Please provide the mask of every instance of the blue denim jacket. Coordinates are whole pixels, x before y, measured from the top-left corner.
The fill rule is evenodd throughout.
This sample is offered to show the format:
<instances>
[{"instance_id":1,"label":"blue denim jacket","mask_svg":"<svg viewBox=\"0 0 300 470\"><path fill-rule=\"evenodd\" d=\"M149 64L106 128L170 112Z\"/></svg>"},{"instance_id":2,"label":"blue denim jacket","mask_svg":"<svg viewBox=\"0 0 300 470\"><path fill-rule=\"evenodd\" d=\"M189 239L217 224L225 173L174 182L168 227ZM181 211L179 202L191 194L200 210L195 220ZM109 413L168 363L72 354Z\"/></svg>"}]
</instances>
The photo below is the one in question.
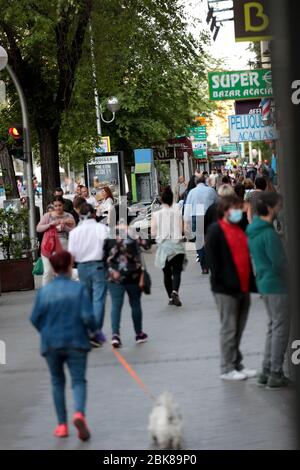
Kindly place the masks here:
<instances>
[{"instance_id":1,"label":"blue denim jacket","mask_svg":"<svg viewBox=\"0 0 300 470\"><path fill-rule=\"evenodd\" d=\"M83 284L73 281L65 276L58 276L49 284L38 291L34 307L31 316L31 322L41 334L41 354L44 355L51 350L65 348L86 350L90 350L89 336L88 332L96 332L96 327L95 318L93 312L93 307L86 290Z\"/></svg>"}]
</instances>

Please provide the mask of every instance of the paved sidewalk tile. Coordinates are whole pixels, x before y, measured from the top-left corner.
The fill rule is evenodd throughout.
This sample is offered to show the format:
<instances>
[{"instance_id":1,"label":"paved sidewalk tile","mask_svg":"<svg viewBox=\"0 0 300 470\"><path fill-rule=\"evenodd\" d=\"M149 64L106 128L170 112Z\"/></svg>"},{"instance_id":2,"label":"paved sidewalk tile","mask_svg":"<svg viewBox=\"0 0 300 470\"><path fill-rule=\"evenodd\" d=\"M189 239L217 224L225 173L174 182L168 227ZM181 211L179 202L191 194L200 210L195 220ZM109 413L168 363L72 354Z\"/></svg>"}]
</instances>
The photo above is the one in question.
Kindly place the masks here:
<instances>
[{"instance_id":1,"label":"paved sidewalk tile","mask_svg":"<svg viewBox=\"0 0 300 470\"><path fill-rule=\"evenodd\" d=\"M154 267L154 254L144 254L153 282L152 296L143 296L144 318L144 329L149 336L149 343L136 346L128 302L124 306L122 322L122 339L124 346L120 351L153 393L158 395L167 389L174 395L180 406L184 419L185 449L294 449L293 408L294 395L291 390L272 392L256 387L254 379L238 383L223 383L219 377L219 319L210 290L208 277L200 275L200 267L194 262L195 256L190 252L188 268L183 274L181 293L183 308L167 306L168 299L164 291L162 273ZM0 422L0 449L126 449L133 450L150 448L147 428L152 402L119 364L108 344L90 354L88 376L88 420L92 433L91 441L83 444L78 442L73 428L68 439L58 440L51 436L56 423L51 395L50 380L44 359L39 354L39 337L28 321L34 296L32 292L4 294L0 299L0 339L5 341L7 346L7 366L0 366L0 401L1 405ZM267 318L260 296L253 296L251 310L242 345L246 366L260 368L267 324ZM106 315L105 332L110 339L109 300ZM68 406L70 417L73 411L71 391L68 386Z\"/></svg>"}]
</instances>

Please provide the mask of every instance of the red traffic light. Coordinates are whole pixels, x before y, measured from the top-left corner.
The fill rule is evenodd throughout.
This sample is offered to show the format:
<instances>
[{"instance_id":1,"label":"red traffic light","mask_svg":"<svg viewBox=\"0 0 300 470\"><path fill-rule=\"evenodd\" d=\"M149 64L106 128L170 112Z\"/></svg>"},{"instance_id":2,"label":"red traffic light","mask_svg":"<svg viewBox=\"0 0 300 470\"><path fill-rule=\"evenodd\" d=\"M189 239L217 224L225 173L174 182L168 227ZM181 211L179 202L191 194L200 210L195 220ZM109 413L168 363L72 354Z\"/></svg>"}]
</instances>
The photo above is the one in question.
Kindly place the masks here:
<instances>
[{"instance_id":1,"label":"red traffic light","mask_svg":"<svg viewBox=\"0 0 300 470\"><path fill-rule=\"evenodd\" d=\"M14 140L18 140L22 139L22 128L18 127L10 127L9 130L9 134Z\"/></svg>"}]
</instances>

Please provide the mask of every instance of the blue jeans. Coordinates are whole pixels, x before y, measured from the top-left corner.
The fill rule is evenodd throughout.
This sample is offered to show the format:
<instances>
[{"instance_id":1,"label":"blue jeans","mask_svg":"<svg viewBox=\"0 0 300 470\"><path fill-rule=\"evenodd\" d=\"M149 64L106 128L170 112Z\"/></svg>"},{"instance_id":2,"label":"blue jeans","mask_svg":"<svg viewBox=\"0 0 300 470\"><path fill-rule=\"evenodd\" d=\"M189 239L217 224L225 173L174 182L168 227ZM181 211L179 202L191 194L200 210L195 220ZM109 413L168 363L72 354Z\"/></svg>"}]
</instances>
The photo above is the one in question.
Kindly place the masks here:
<instances>
[{"instance_id":1,"label":"blue jeans","mask_svg":"<svg viewBox=\"0 0 300 470\"><path fill-rule=\"evenodd\" d=\"M50 371L52 384L52 390L54 403L59 424L67 423L67 415L65 395L65 381L64 364L66 363L72 379L72 384L74 404L74 408L75 412L80 412L85 414L86 396L87 383L85 378L87 362L87 351L71 349L59 349L48 352L45 357Z\"/></svg>"},{"instance_id":2,"label":"blue jeans","mask_svg":"<svg viewBox=\"0 0 300 470\"><path fill-rule=\"evenodd\" d=\"M107 288L106 271L103 262L99 261L93 261L95 262L82 263L78 263L78 273L80 281L86 286L89 295L93 304L93 308L98 330L102 330L104 321L105 311L105 305L107 292Z\"/></svg>"},{"instance_id":3,"label":"blue jeans","mask_svg":"<svg viewBox=\"0 0 300 470\"><path fill-rule=\"evenodd\" d=\"M112 323L112 333L120 335L120 326L122 306L123 306L125 292L127 292L132 312L132 318L134 327L136 334L142 333L142 317L141 296L141 292L140 288L138 284L119 284L111 282L109 285L109 289L111 297L112 303L111 319Z\"/></svg>"}]
</instances>

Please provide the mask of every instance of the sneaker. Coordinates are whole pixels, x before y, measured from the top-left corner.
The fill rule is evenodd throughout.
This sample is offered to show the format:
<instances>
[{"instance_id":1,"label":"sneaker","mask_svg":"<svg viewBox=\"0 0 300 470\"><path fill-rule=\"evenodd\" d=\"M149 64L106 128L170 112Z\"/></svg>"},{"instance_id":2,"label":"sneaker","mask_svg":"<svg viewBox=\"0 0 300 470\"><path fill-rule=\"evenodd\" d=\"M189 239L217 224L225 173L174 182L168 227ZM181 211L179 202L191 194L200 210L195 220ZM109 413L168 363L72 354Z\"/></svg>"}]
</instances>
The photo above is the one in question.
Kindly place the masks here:
<instances>
[{"instance_id":1,"label":"sneaker","mask_svg":"<svg viewBox=\"0 0 300 470\"><path fill-rule=\"evenodd\" d=\"M66 424L59 424L54 431L54 435L55 437L64 438L69 436L68 425Z\"/></svg>"},{"instance_id":2,"label":"sneaker","mask_svg":"<svg viewBox=\"0 0 300 470\"><path fill-rule=\"evenodd\" d=\"M174 305L174 302L172 298L170 298L168 304L169 306Z\"/></svg>"},{"instance_id":3,"label":"sneaker","mask_svg":"<svg viewBox=\"0 0 300 470\"><path fill-rule=\"evenodd\" d=\"M178 293L174 292L173 291L172 296L173 304L177 306L177 307L181 307L182 306L182 302L180 300Z\"/></svg>"},{"instance_id":4,"label":"sneaker","mask_svg":"<svg viewBox=\"0 0 300 470\"><path fill-rule=\"evenodd\" d=\"M90 338L90 343L92 346L92 347L96 348L100 348L103 344L103 342L99 340L98 335L97 333L96 335Z\"/></svg>"},{"instance_id":5,"label":"sneaker","mask_svg":"<svg viewBox=\"0 0 300 470\"><path fill-rule=\"evenodd\" d=\"M86 420L84 416L81 412L78 412L74 414L73 419L73 423L76 428L77 428L78 432L78 438L82 440L83 441L87 441L90 437L90 432L87 426Z\"/></svg>"},{"instance_id":6,"label":"sneaker","mask_svg":"<svg viewBox=\"0 0 300 470\"><path fill-rule=\"evenodd\" d=\"M99 343L100 343L104 344L107 340L105 335L102 331L101 329L96 335L97 340L98 338Z\"/></svg>"},{"instance_id":7,"label":"sneaker","mask_svg":"<svg viewBox=\"0 0 300 470\"><path fill-rule=\"evenodd\" d=\"M147 341L148 337L148 335L142 332L137 335L136 336L136 343L138 344L145 343Z\"/></svg>"},{"instance_id":8,"label":"sneaker","mask_svg":"<svg viewBox=\"0 0 300 470\"><path fill-rule=\"evenodd\" d=\"M122 346L122 343L119 335L115 334L112 337L111 344L114 348L118 348Z\"/></svg>"},{"instance_id":9,"label":"sneaker","mask_svg":"<svg viewBox=\"0 0 300 470\"><path fill-rule=\"evenodd\" d=\"M289 379L282 374L278 373L271 373L271 374L268 379L267 384L267 389L272 390L276 390L280 389L285 388L292 382Z\"/></svg>"},{"instance_id":10,"label":"sneaker","mask_svg":"<svg viewBox=\"0 0 300 470\"><path fill-rule=\"evenodd\" d=\"M223 374L222 374L220 378L223 380L234 381L241 381L246 379L247 378L245 374L244 373L234 370L227 373Z\"/></svg>"},{"instance_id":11,"label":"sneaker","mask_svg":"<svg viewBox=\"0 0 300 470\"><path fill-rule=\"evenodd\" d=\"M262 387L266 386L267 385L270 374L271 373L262 372L258 375L257 382L257 386Z\"/></svg>"},{"instance_id":12,"label":"sneaker","mask_svg":"<svg viewBox=\"0 0 300 470\"><path fill-rule=\"evenodd\" d=\"M246 378L255 378L257 375L257 370L244 368L238 372L242 372L245 376L246 374Z\"/></svg>"}]
</instances>

